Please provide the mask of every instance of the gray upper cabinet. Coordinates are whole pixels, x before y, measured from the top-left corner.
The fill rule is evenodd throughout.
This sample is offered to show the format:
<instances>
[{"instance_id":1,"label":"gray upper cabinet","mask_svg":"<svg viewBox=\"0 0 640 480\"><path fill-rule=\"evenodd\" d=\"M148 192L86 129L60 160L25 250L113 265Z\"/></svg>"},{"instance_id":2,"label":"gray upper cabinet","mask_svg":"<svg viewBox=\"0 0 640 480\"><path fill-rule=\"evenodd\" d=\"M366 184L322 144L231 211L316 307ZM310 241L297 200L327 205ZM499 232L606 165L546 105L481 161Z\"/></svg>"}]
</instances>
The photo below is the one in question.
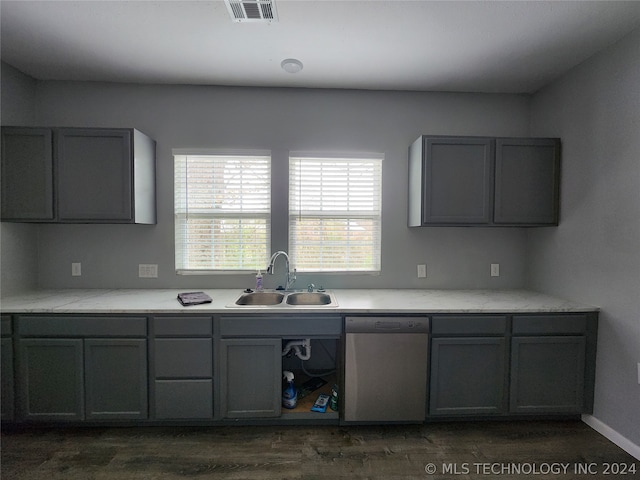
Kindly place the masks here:
<instances>
[{"instance_id":1,"label":"gray upper cabinet","mask_svg":"<svg viewBox=\"0 0 640 480\"><path fill-rule=\"evenodd\" d=\"M152 139L135 129L104 129L82 128L39 129L4 127L2 131L3 209L3 220L69 223L133 223L156 224L155 163L155 143ZM39 192L31 196L31 190Z\"/></svg>"},{"instance_id":2,"label":"gray upper cabinet","mask_svg":"<svg viewBox=\"0 0 640 480\"><path fill-rule=\"evenodd\" d=\"M2 141L1 150L1 219L5 221L46 222L54 220L53 159L53 138L51 129L37 128L3 127L1 137Z\"/></svg>"},{"instance_id":3,"label":"gray upper cabinet","mask_svg":"<svg viewBox=\"0 0 640 480\"><path fill-rule=\"evenodd\" d=\"M409 180L408 225L412 227L419 226L475 225L480 226L522 226L557 225L559 208L560 139L465 137L421 136L409 147Z\"/></svg>"},{"instance_id":4,"label":"gray upper cabinet","mask_svg":"<svg viewBox=\"0 0 640 480\"><path fill-rule=\"evenodd\" d=\"M557 225L559 220L560 143L560 139L507 139L496 139L495 194L494 223L510 225L524 224L529 225Z\"/></svg>"},{"instance_id":5,"label":"gray upper cabinet","mask_svg":"<svg viewBox=\"0 0 640 480\"><path fill-rule=\"evenodd\" d=\"M476 137L431 137L425 136L420 138L410 147L409 160L409 226L472 224L488 224L491 219L494 144L491 139Z\"/></svg>"},{"instance_id":6,"label":"gray upper cabinet","mask_svg":"<svg viewBox=\"0 0 640 480\"><path fill-rule=\"evenodd\" d=\"M61 222L145 223L151 224L156 222L155 197L155 143L148 137L135 129L59 129L57 139L57 157L58 217Z\"/></svg>"}]
</instances>

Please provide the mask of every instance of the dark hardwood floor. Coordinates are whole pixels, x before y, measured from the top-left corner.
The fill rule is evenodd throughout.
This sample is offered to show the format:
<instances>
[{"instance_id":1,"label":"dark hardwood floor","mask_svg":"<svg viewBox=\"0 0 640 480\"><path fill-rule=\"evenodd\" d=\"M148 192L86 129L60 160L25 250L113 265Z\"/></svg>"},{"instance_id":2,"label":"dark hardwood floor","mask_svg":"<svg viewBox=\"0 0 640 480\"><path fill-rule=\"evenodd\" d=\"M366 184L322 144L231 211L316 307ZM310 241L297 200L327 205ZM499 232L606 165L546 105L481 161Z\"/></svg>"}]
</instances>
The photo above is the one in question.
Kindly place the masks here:
<instances>
[{"instance_id":1,"label":"dark hardwood floor","mask_svg":"<svg viewBox=\"0 0 640 480\"><path fill-rule=\"evenodd\" d=\"M640 462L579 421L534 421L528 422L456 422L401 426L298 426L276 427L259 426L190 428L185 427L21 429L3 431L1 441L1 479L6 480L73 480L202 479L213 478L236 479L327 479L331 478L368 479L510 479L640 479ZM626 465L627 473L622 474L620 465ZM614 473L612 464L618 465Z\"/></svg>"}]
</instances>

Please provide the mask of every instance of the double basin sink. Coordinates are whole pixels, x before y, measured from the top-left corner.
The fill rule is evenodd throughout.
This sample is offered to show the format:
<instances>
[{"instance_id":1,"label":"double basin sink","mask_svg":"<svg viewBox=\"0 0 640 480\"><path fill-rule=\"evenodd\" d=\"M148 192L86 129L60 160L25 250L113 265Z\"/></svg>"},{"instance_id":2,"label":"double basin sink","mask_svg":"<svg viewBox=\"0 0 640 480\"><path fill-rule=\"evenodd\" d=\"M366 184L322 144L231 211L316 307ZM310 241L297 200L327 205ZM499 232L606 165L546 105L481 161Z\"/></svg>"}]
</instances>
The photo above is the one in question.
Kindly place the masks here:
<instances>
[{"instance_id":1,"label":"double basin sink","mask_svg":"<svg viewBox=\"0 0 640 480\"><path fill-rule=\"evenodd\" d=\"M266 290L264 291L246 292L242 294L237 298L232 306L237 307L318 307L337 307L338 305L333 294L327 291L322 292L290 291Z\"/></svg>"}]
</instances>

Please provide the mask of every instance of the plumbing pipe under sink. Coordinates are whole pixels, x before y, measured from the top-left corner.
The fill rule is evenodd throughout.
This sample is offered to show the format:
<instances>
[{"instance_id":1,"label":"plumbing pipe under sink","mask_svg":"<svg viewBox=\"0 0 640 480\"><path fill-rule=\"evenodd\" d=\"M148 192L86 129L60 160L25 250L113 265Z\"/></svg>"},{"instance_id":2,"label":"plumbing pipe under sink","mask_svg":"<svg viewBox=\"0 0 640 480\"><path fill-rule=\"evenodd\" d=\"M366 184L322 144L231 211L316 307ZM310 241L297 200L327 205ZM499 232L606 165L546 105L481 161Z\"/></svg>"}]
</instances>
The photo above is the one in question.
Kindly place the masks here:
<instances>
[{"instance_id":1,"label":"plumbing pipe under sink","mask_svg":"<svg viewBox=\"0 0 640 480\"><path fill-rule=\"evenodd\" d=\"M295 355L302 360L309 360L311 357L311 344L310 339L305 339L301 340L293 340L288 342L282 352L282 356L286 356L292 349ZM306 354L302 354L301 347L305 349Z\"/></svg>"}]
</instances>

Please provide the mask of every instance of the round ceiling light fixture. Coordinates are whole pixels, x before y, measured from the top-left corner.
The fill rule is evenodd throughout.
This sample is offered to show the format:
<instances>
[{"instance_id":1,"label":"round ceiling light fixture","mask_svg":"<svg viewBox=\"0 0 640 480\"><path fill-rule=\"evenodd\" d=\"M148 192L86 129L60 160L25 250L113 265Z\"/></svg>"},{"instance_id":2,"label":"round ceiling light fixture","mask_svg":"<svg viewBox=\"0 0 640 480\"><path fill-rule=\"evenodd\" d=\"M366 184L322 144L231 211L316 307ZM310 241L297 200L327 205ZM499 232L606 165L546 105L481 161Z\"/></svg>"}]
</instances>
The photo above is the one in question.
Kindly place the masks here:
<instances>
[{"instance_id":1,"label":"round ceiling light fixture","mask_svg":"<svg viewBox=\"0 0 640 480\"><path fill-rule=\"evenodd\" d=\"M283 70L289 73L297 73L303 69L303 65L301 61L296 59L290 58L282 61L281 66Z\"/></svg>"}]
</instances>

